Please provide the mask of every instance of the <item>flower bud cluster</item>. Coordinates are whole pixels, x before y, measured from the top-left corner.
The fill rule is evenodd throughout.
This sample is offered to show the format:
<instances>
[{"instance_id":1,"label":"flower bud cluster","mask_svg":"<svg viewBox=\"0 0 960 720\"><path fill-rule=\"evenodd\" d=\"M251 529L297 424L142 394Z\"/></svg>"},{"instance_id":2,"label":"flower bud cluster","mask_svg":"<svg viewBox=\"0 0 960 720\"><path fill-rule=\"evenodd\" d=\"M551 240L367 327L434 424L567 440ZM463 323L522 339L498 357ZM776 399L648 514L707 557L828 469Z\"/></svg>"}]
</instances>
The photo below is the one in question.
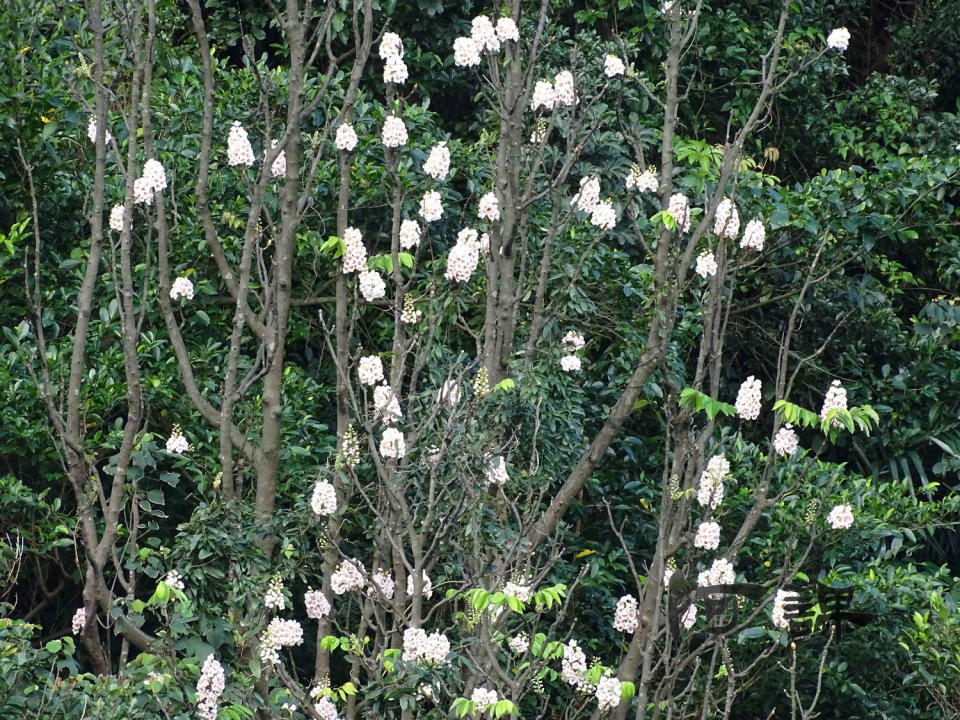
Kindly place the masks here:
<instances>
[{"instance_id":1,"label":"flower bud cluster","mask_svg":"<svg viewBox=\"0 0 960 720\"><path fill-rule=\"evenodd\" d=\"M198 712L201 720L216 720L218 712L218 701L225 688L225 674L222 666L211 653L205 660L198 680L196 693L198 702Z\"/></svg>"}]
</instances>

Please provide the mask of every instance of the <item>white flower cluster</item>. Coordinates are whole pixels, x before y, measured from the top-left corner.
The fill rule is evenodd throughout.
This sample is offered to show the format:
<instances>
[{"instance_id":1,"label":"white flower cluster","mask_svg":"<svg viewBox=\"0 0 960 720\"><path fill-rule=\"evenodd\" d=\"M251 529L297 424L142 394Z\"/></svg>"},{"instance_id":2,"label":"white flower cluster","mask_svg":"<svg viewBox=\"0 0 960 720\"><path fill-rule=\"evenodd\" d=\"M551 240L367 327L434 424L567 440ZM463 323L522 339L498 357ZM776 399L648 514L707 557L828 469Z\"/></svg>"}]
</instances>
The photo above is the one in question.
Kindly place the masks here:
<instances>
[{"instance_id":1,"label":"white flower cluster","mask_svg":"<svg viewBox=\"0 0 960 720\"><path fill-rule=\"evenodd\" d=\"M503 588L503 593L508 596L513 597L525 603L529 601L532 595L532 587L528 585L519 583L512 581L508 581Z\"/></svg>"},{"instance_id":2,"label":"white flower cluster","mask_svg":"<svg viewBox=\"0 0 960 720\"><path fill-rule=\"evenodd\" d=\"M781 456L786 456L794 454L798 448L798 437L791 424L789 423L779 429L774 439L773 443L775 451Z\"/></svg>"},{"instance_id":3,"label":"white flower cluster","mask_svg":"<svg viewBox=\"0 0 960 720\"><path fill-rule=\"evenodd\" d=\"M402 40L397 33L388 32L383 35L379 49L379 57L384 60L394 57L403 57L403 49Z\"/></svg>"},{"instance_id":4,"label":"white flower cluster","mask_svg":"<svg viewBox=\"0 0 960 720\"><path fill-rule=\"evenodd\" d=\"M116 204L111 209L109 217L109 225L112 230L119 232L123 231L123 218L124 206L120 204Z\"/></svg>"},{"instance_id":5,"label":"white flower cluster","mask_svg":"<svg viewBox=\"0 0 960 720\"><path fill-rule=\"evenodd\" d=\"M402 119L394 115L389 115L385 120L382 131L382 141L384 146L392 148L404 146L408 139L407 131Z\"/></svg>"},{"instance_id":6,"label":"white flower cluster","mask_svg":"<svg viewBox=\"0 0 960 720\"><path fill-rule=\"evenodd\" d=\"M718 266L713 252L706 250L697 255L696 262L695 272L703 278L711 277L715 276L718 271Z\"/></svg>"},{"instance_id":7,"label":"white flower cluster","mask_svg":"<svg viewBox=\"0 0 960 720\"><path fill-rule=\"evenodd\" d=\"M480 51L494 53L499 52L500 48L500 39L497 35L495 28L490 18L484 14L476 17L472 19L471 37L477 45Z\"/></svg>"},{"instance_id":8,"label":"white flower cluster","mask_svg":"<svg viewBox=\"0 0 960 720\"><path fill-rule=\"evenodd\" d=\"M246 131L239 121L234 121L228 135L227 144L228 164L231 166L243 166L248 167L253 165L254 161L254 157L253 150Z\"/></svg>"},{"instance_id":9,"label":"white flower cluster","mask_svg":"<svg viewBox=\"0 0 960 720\"><path fill-rule=\"evenodd\" d=\"M144 165L142 176L134 181L134 198L135 202L149 205L152 204L155 193L160 192L168 187L164 168L159 162L154 159L148 159Z\"/></svg>"},{"instance_id":10,"label":"white flower cluster","mask_svg":"<svg viewBox=\"0 0 960 720\"><path fill-rule=\"evenodd\" d=\"M384 379L384 374L382 361L379 356L373 355L369 355L361 358L358 364L357 372L359 381L363 384L368 385L375 385Z\"/></svg>"},{"instance_id":11,"label":"white flower cluster","mask_svg":"<svg viewBox=\"0 0 960 720\"><path fill-rule=\"evenodd\" d=\"M565 350L568 354L561 358L560 362L561 368L564 372L572 372L579 371L582 366L581 360L575 353L585 347L585 340L582 334L576 331L571 330L566 333L562 340Z\"/></svg>"},{"instance_id":12,"label":"white flower cluster","mask_svg":"<svg viewBox=\"0 0 960 720\"><path fill-rule=\"evenodd\" d=\"M711 587L717 585L731 584L735 582L735 572L731 562L724 558L716 558L710 569L699 572L698 579L698 586L703 587Z\"/></svg>"},{"instance_id":13,"label":"white flower cluster","mask_svg":"<svg viewBox=\"0 0 960 720\"><path fill-rule=\"evenodd\" d=\"M761 409L761 381L750 375L741 385L736 399L735 406L739 417L746 420L757 420Z\"/></svg>"},{"instance_id":14,"label":"white flower cluster","mask_svg":"<svg viewBox=\"0 0 960 720\"><path fill-rule=\"evenodd\" d=\"M218 712L218 701L225 688L225 676L223 667L211 653L205 660L197 684L196 692L198 703L198 712L201 720L216 720Z\"/></svg>"},{"instance_id":15,"label":"white flower cluster","mask_svg":"<svg viewBox=\"0 0 960 720\"><path fill-rule=\"evenodd\" d=\"M386 59L383 74L383 81L388 84L403 84L408 78L408 68L400 55L394 55Z\"/></svg>"},{"instance_id":16,"label":"white flower cluster","mask_svg":"<svg viewBox=\"0 0 960 720\"><path fill-rule=\"evenodd\" d=\"M284 588L282 579L280 575L276 574L271 579L264 597L264 603L265 607L282 611L286 606L286 600L284 594Z\"/></svg>"},{"instance_id":17,"label":"white flower cluster","mask_svg":"<svg viewBox=\"0 0 960 720\"><path fill-rule=\"evenodd\" d=\"M366 270L359 273L358 278L358 286L361 293L367 302L371 302L383 298L386 293L386 285L381 275L375 270Z\"/></svg>"},{"instance_id":18,"label":"white flower cluster","mask_svg":"<svg viewBox=\"0 0 960 720\"><path fill-rule=\"evenodd\" d=\"M531 110L536 111L541 108L548 111L553 109L557 103L556 93L553 84L548 81L542 80L538 80L535 85L531 100Z\"/></svg>"},{"instance_id":19,"label":"white flower cluster","mask_svg":"<svg viewBox=\"0 0 960 720\"><path fill-rule=\"evenodd\" d=\"M479 262L479 252L478 233L474 228L465 228L459 232L455 246L448 252L447 267L445 274L445 279L461 282L468 282Z\"/></svg>"},{"instance_id":20,"label":"white flower cluster","mask_svg":"<svg viewBox=\"0 0 960 720\"><path fill-rule=\"evenodd\" d=\"M421 592L422 596L430 599L433 594L432 583L425 570L421 574L422 579ZM406 592L408 596L413 596L415 591L413 579L413 575L408 575L407 579Z\"/></svg>"},{"instance_id":21,"label":"white flower cluster","mask_svg":"<svg viewBox=\"0 0 960 720\"><path fill-rule=\"evenodd\" d=\"M488 485L504 486L510 478L506 466L504 457L500 455L492 459L486 470L485 476Z\"/></svg>"},{"instance_id":22,"label":"white flower cluster","mask_svg":"<svg viewBox=\"0 0 960 720\"><path fill-rule=\"evenodd\" d=\"M400 407L398 399L391 386L385 383L375 386L373 397L374 406L377 416L382 418L384 423L388 425L398 422L402 419L402 411Z\"/></svg>"},{"instance_id":23,"label":"white flower cluster","mask_svg":"<svg viewBox=\"0 0 960 720\"><path fill-rule=\"evenodd\" d=\"M511 651L519 655L526 653L530 645L529 636L525 634L519 634L508 639L508 645Z\"/></svg>"},{"instance_id":24,"label":"white flower cluster","mask_svg":"<svg viewBox=\"0 0 960 720\"><path fill-rule=\"evenodd\" d=\"M88 123L87 134L90 142L94 143L96 142L97 124L95 116L91 116ZM109 129L105 129L105 143L108 143L113 139Z\"/></svg>"},{"instance_id":25,"label":"white flower cluster","mask_svg":"<svg viewBox=\"0 0 960 720\"><path fill-rule=\"evenodd\" d=\"M604 60L604 72L607 77L621 76L625 73L626 67L622 59L616 56L610 54L606 54Z\"/></svg>"},{"instance_id":26,"label":"white flower cluster","mask_svg":"<svg viewBox=\"0 0 960 720\"><path fill-rule=\"evenodd\" d=\"M335 147L339 150L350 152L354 150L358 142L358 137L352 125L348 123L342 123L338 128L335 137Z\"/></svg>"},{"instance_id":27,"label":"white flower cluster","mask_svg":"<svg viewBox=\"0 0 960 720\"><path fill-rule=\"evenodd\" d=\"M562 339L563 344L567 346L567 350L570 352L581 350L585 347L585 338L579 331L569 330Z\"/></svg>"},{"instance_id":28,"label":"white flower cluster","mask_svg":"<svg viewBox=\"0 0 960 720\"><path fill-rule=\"evenodd\" d=\"M299 645L303 642L303 628L296 620L282 620L278 618L273 618L260 638L260 655L261 661L269 665L279 663L279 651L284 647Z\"/></svg>"},{"instance_id":29,"label":"white flower cluster","mask_svg":"<svg viewBox=\"0 0 960 720\"><path fill-rule=\"evenodd\" d=\"M444 634L437 631L428 635L423 629L410 627L404 631L402 647L402 659L406 662L423 662L443 664L450 651L450 644L448 639Z\"/></svg>"},{"instance_id":30,"label":"white flower cluster","mask_svg":"<svg viewBox=\"0 0 960 720\"><path fill-rule=\"evenodd\" d=\"M183 435L179 425L174 425L171 430L171 434L166 442L166 448L167 452L181 454L189 450L189 443Z\"/></svg>"},{"instance_id":31,"label":"white flower cluster","mask_svg":"<svg viewBox=\"0 0 960 720\"><path fill-rule=\"evenodd\" d=\"M565 355L560 359L560 365L563 372L579 372L582 368L582 362L579 356L571 354Z\"/></svg>"},{"instance_id":32,"label":"white flower cluster","mask_svg":"<svg viewBox=\"0 0 960 720\"><path fill-rule=\"evenodd\" d=\"M279 178L285 176L287 167L285 156L285 151L281 150L271 165L271 176L274 178ZM278 142L277 140L273 140L271 144L271 148L275 148Z\"/></svg>"},{"instance_id":33,"label":"white flower cluster","mask_svg":"<svg viewBox=\"0 0 960 720\"><path fill-rule=\"evenodd\" d=\"M839 380L833 380L830 387L827 392L821 409L820 416L821 420L826 420L828 413L833 410L848 410L846 391ZM839 419L835 417L832 422L833 427L838 427L842 424Z\"/></svg>"},{"instance_id":34,"label":"white flower cluster","mask_svg":"<svg viewBox=\"0 0 960 720\"><path fill-rule=\"evenodd\" d=\"M605 200L597 203L592 212L590 220L591 224L603 230L612 230L616 223L616 212L611 200Z\"/></svg>"},{"instance_id":35,"label":"white flower cluster","mask_svg":"<svg viewBox=\"0 0 960 720\"><path fill-rule=\"evenodd\" d=\"M595 696L598 702L598 710L602 713L613 709L619 705L621 698L621 681L615 677L603 677L598 683L596 687Z\"/></svg>"},{"instance_id":36,"label":"white flower cluster","mask_svg":"<svg viewBox=\"0 0 960 720\"><path fill-rule=\"evenodd\" d=\"M575 687L580 687L585 681L585 674L587 669L586 656L574 638L563 646L563 656L561 662L561 675L564 681Z\"/></svg>"},{"instance_id":37,"label":"white flower cluster","mask_svg":"<svg viewBox=\"0 0 960 720\"><path fill-rule=\"evenodd\" d=\"M351 227L347 227L344 232L343 243L344 243L343 266L343 273L347 274L364 270L366 266L367 258L367 252L363 244L361 232L355 228Z\"/></svg>"},{"instance_id":38,"label":"white flower cluster","mask_svg":"<svg viewBox=\"0 0 960 720\"><path fill-rule=\"evenodd\" d=\"M779 629L787 629L790 623L789 619L785 617L786 610L785 601L793 599L799 596L799 592L779 589L775 595L772 613L772 619L773 625Z\"/></svg>"},{"instance_id":39,"label":"white flower cluster","mask_svg":"<svg viewBox=\"0 0 960 720\"><path fill-rule=\"evenodd\" d=\"M77 635L81 633L85 627L87 618L85 609L81 607L75 611L71 621L71 626L72 634Z\"/></svg>"},{"instance_id":40,"label":"white flower cluster","mask_svg":"<svg viewBox=\"0 0 960 720\"><path fill-rule=\"evenodd\" d=\"M827 522L832 529L847 529L852 526L854 519L851 505L841 504L833 507L827 518Z\"/></svg>"},{"instance_id":41,"label":"white flower cluster","mask_svg":"<svg viewBox=\"0 0 960 720\"><path fill-rule=\"evenodd\" d=\"M574 87L574 79L573 75L570 71L566 70L559 73L555 76L553 86L557 105L571 106L577 103Z\"/></svg>"},{"instance_id":42,"label":"white flower cluster","mask_svg":"<svg viewBox=\"0 0 960 720\"><path fill-rule=\"evenodd\" d=\"M368 591L368 594L375 595L378 590L388 600L393 599L395 592L395 580L386 570L378 570L371 575L371 585Z\"/></svg>"},{"instance_id":43,"label":"white flower cluster","mask_svg":"<svg viewBox=\"0 0 960 720\"><path fill-rule=\"evenodd\" d=\"M173 588L182 591L186 589L180 573L176 570L170 570L163 579L164 584L171 588Z\"/></svg>"},{"instance_id":44,"label":"white flower cluster","mask_svg":"<svg viewBox=\"0 0 960 720\"><path fill-rule=\"evenodd\" d=\"M304 596L304 602L306 609L308 618L319 620L325 618L331 609L331 604L321 590L317 590L309 589Z\"/></svg>"},{"instance_id":45,"label":"white flower cluster","mask_svg":"<svg viewBox=\"0 0 960 720\"><path fill-rule=\"evenodd\" d=\"M380 454L385 458L401 459L405 456L406 450L404 435L399 429L392 427L388 427L384 432L381 439L379 447Z\"/></svg>"},{"instance_id":46,"label":"white flower cluster","mask_svg":"<svg viewBox=\"0 0 960 720\"><path fill-rule=\"evenodd\" d=\"M614 629L624 633L631 634L635 632L639 624L638 601L633 595L625 595L620 597L617 603L613 623Z\"/></svg>"},{"instance_id":47,"label":"white flower cluster","mask_svg":"<svg viewBox=\"0 0 960 720\"><path fill-rule=\"evenodd\" d=\"M748 222L744 230L740 243L740 248L749 248L758 251L762 251L765 239L765 229L761 221L755 219Z\"/></svg>"},{"instance_id":48,"label":"white flower cluster","mask_svg":"<svg viewBox=\"0 0 960 720\"><path fill-rule=\"evenodd\" d=\"M185 298L188 300L192 300L194 296L194 287L191 281L185 277L178 277L173 281L170 291L170 298L175 301L181 298Z\"/></svg>"},{"instance_id":49,"label":"white flower cluster","mask_svg":"<svg viewBox=\"0 0 960 720\"><path fill-rule=\"evenodd\" d=\"M434 190L426 192L421 199L419 209L420 214L426 222L434 222L441 219L443 212L442 202L440 193Z\"/></svg>"},{"instance_id":50,"label":"white flower cluster","mask_svg":"<svg viewBox=\"0 0 960 720\"><path fill-rule=\"evenodd\" d=\"M488 192L482 196L479 202L478 216L482 219L496 221L500 219L499 202L494 192Z\"/></svg>"},{"instance_id":51,"label":"white flower cluster","mask_svg":"<svg viewBox=\"0 0 960 720\"><path fill-rule=\"evenodd\" d=\"M341 595L352 590L357 590L364 587L365 581L363 576L364 570L363 566L358 560L348 559L341 563L330 577L331 581L331 589L336 595Z\"/></svg>"},{"instance_id":52,"label":"white flower cluster","mask_svg":"<svg viewBox=\"0 0 960 720\"><path fill-rule=\"evenodd\" d=\"M482 52L497 53L500 49L501 43L510 41L515 42L519 40L519 31L515 22L512 18L502 17L498 20L495 28L489 16L482 15L474 18L472 22L471 37L457 37L454 42L454 61L457 66L464 67L473 67L479 65Z\"/></svg>"},{"instance_id":53,"label":"white flower cluster","mask_svg":"<svg viewBox=\"0 0 960 720\"><path fill-rule=\"evenodd\" d=\"M328 697L325 696L318 699L314 706L314 711L324 720L340 720L336 707L332 700Z\"/></svg>"},{"instance_id":54,"label":"white flower cluster","mask_svg":"<svg viewBox=\"0 0 960 720\"><path fill-rule=\"evenodd\" d=\"M656 192L659 188L659 180L655 169L652 166L642 171L639 165L633 165L626 179L626 185L627 189L635 189L639 192Z\"/></svg>"},{"instance_id":55,"label":"white flower cluster","mask_svg":"<svg viewBox=\"0 0 960 720\"><path fill-rule=\"evenodd\" d=\"M712 550L718 548L720 537L720 526L717 522L705 521L698 525L694 540L694 546L698 548Z\"/></svg>"},{"instance_id":56,"label":"white flower cluster","mask_svg":"<svg viewBox=\"0 0 960 720\"><path fill-rule=\"evenodd\" d=\"M311 507L314 513L318 516L329 516L336 512L338 506L336 494L334 486L326 480L320 480L314 485L311 501Z\"/></svg>"},{"instance_id":57,"label":"white flower cluster","mask_svg":"<svg viewBox=\"0 0 960 720\"><path fill-rule=\"evenodd\" d=\"M679 231L684 233L688 231L691 225L689 204L686 196L680 193L675 193L669 198L668 210L675 221Z\"/></svg>"},{"instance_id":58,"label":"white flower cluster","mask_svg":"<svg viewBox=\"0 0 960 720\"><path fill-rule=\"evenodd\" d=\"M496 27L496 33L501 42L517 42L520 38L518 27L513 19L509 17L500 17L497 22Z\"/></svg>"},{"instance_id":59,"label":"white flower cluster","mask_svg":"<svg viewBox=\"0 0 960 720\"><path fill-rule=\"evenodd\" d=\"M441 180L445 179L449 171L451 159L450 153L445 142L440 142L433 146L423 167L424 172L432 177L436 180Z\"/></svg>"},{"instance_id":60,"label":"white flower cluster","mask_svg":"<svg viewBox=\"0 0 960 720\"><path fill-rule=\"evenodd\" d=\"M715 455L710 460L700 477L697 498L700 505L714 509L719 506L723 499L725 490L724 480L730 473L730 463L721 455Z\"/></svg>"},{"instance_id":61,"label":"white flower cluster","mask_svg":"<svg viewBox=\"0 0 960 720\"><path fill-rule=\"evenodd\" d=\"M456 66L461 67L474 67L480 64L481 60L480 49L476 41L469 37L459 37L454 40L454 61Z\"/></svg>"},{"instance_id":62,"label":"white flower cluster","mask_svg":"<svg viewBox=\"0 0 960 720\"><path fill-rule=\"evenodd\" d=\"M489 706L495 704L499 701L498 695L495 690L478 687L476 687L471 694L470 700L475 704L477 712L484 713Z\"/></svg>"},{"instance_id":63,"label":"white flower cluster","mask_svg":"<svg viewBox=\"0 0 960 720\"><path fill-rule=\"evenodd\" d=\"M719 204L715 213L715 218L713 233L719 237L731 239L735 239L739 231L740 221L738 210L733 202L730 198L724 198Z\"/></svg>"},{"instance_id":64,"label":"white flower cluster","mask_svg":"<svg viewBox=\"0 0 960 720\"><path fill-rule=\"evenodd\" d=\"M845 27L841 27L832 30L827 39L826 44L828 48L838 50L842 52L845 51L848 47L851 36L849 30Z\"/></svg>"},{"instance_id":65,"label":"white flower cluster","mask_svg":"<svg viewBox=\"0 0 960 720\"><path fill-rule=\"evenodd\" d=\"M600 179L596 176L587 176L580 179L580 191L571 199L571 205L576 208L584 212L592 213L595 208L600 201Z\"/></svg>"},{"instance_id":66,"label":"white flower cluster","mask_svg":"<svg viewBox=\"0 0 960 720\"><path fill-rule=\"evenodd\" d=\"M417 246L421 239L421 229L419 223L414 220L407 219L402 221L399 233L399 239L400 247L406 250L411 249Z\"/></svg>"}]
</instances>

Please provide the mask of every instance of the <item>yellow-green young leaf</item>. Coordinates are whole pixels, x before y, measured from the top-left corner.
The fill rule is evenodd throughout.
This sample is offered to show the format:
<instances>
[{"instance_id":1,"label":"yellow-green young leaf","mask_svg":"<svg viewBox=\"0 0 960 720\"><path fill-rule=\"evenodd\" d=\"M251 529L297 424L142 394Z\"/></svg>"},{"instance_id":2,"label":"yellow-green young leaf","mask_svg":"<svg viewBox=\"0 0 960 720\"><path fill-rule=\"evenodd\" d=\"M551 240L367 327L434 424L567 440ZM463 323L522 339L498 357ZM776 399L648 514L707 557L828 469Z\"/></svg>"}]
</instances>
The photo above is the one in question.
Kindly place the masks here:
<instances>
[{"instance_id":1,"label":"yellow-green young leaf","mask_svg":"<svg viewBox=\"0 0 960 720\"><path fill-rule=\"evenodd\" d=\"M627 681L621 682L621 699L628 699L634 696L635 692L635 687L634 683Z\"/></svg>"},{"instance_id":2,"label":"yellow-green young leaf","mask_svg":"<svg viewBox=\"0 0 960 720\"><path fill-rule=\"evenodd\" d=\"M347 695L356 695L357 691L356 687L350 682L346 682L341 686L341 690Z\"/></svg>"},{"instance_id":3,"label":"yellow-green young leaf","mask_svg":"<svg viewBox=\"0 0 960 720\"><path fill-rule=\"evenodd\" d=\"M335 650L339 647L340 643L339 638L335 636L325 636L321 641L321 649L329 652Z\"/></svg>"},{"instance_id":4,"label":"yellow-green young leaf","mask_svg":"<svg viewBox=\"0 0 960 720\"><path fill-rule=\"evenodd\" d=\"M146 606L146 604L142 600L136 599L131 604L131 608L134 612L138 613L142 613Z\"/></svg>"},{"instance_id":5,"label":"yellow-green young leaf","mask_svg":"<svg viewBox=\"0 0 960 720\"><path fill-rule=\"evenodd\" d=\"M516 385L514 380L507 378L498 383L494 386L494 390L501 390L508 391L514 389Z\"/></svg>"},{"instance_id":6,"label":"yellow-green young leaf","mask_svg":"<svg viewBox=\"0 0 960 720\"><path fill-rule=\"evenodd\" d=\"M412 254L405 252L399 252L398 255L398 259L402 267L405 267L409 269L413 268L413 263L414 259Z\"/></svg>"},{"instance_id":7,"label":"yellow-green young leaf","mask_svg":"<svg viewBox=\"0 0 960 720\"><path fill-rule=\"evenodd\" d=\"M321 245L320 250L321 254L330 254L335 258L342 256L345 250L343 240L337 236L331 236Z\"/></svg>"},{"instance_id":8,"label":"yellow-green young leaf","mask_svg":"<svg viewBox=\"0 0 960 720\"><path fill-rule=\"evenodd\" d=\"M523 612L524 606L522 602L517 598L513 596L506 596L505 600L509 608L513 611L519 614Z\"/></svg>"},{"instance_id":9,"label":"yellow-green young leaf","mask_svg":"<svg viewBox=\"0 0 960 720\"><path fill-rule=\"evenodd\" d=\"M169 587L162 580L157 586L153 594L147 604L154 605L163 605L168 601L170 592Z\"/></svg>"}]
</instances>

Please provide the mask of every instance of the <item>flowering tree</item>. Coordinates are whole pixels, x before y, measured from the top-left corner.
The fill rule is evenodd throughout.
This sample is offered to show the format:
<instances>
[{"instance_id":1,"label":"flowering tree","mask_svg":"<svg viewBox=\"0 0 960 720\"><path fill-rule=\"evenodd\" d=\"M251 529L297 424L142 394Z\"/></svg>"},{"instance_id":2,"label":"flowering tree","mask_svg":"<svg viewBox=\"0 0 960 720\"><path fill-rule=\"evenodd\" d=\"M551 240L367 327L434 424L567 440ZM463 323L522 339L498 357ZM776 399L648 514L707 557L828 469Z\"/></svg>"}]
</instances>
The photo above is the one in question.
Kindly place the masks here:
<instances>
[{"instance_id":1,"label":"flowering tree","mask_svg":"<svg viewBox=\"0 0 960 720\"><path fill-rule=\"evenodd\" d=\"M856 523L855 498L839 464L825 469L816 454L843 433L870 433L879 417L869 405L850 406L841 382L824 383L821 408L794 403L794 382L831 343L832 334L803 356L793 349L814 287L842 267L825 261L838 230L825 222L808 240L785 287L791 308L778 335L776 365L744 375L736 397L723 397L732 371L725 344L744 274L756 272L790 240L770 230L775 197L790 192L750 156L750 143L779 93L804 72L842 64L850 33L808 31L787 2L759 27L768 49L748 62L719 145L684 137L680 119L698 43L703 6L666 2L656 16L663 77L645 78L622 45L558 47L548 5L509 2L502 12L478 15L450 47L432 47L460 81L478 87L475 125L460 138L441 133L405 64L411 46L372 1L319 4L289 0L275 10L284 63L269 63L248 45L241 72L218 60L200 1L188 0L191 52L172 47L167 7L88 1L89 71L79 95L89 106L89 236L69 339L69 363L60 364L45 330L40 214L33 208L37 252L27 277L33 316L23 333L23 354L50 418L76 508L84 598L72 625L95 672L109 674L135 654L154 693L175 673L180 687L154 696L163 710L207 717L313 717L668 717L733 716L735 703L786 643L788 588L824 540ZM627 562L622 595L604 619L624 641L588 664L589 626L575 610L586 571L572 568L566 520L635 412L655 406L663 429L644 467L655 515L640 556L623 535L624 511L597 499ZM594 311L633 334L616 349L612 377L590 377L603 351L571 297L595 275L613 270L630 303L594 296ZM122 411L110 432L90 437L87 419L95 328L113 335L95 360L122 365ZM606 381L600 421L564 437L542 401ZM160 542L161 488L186 478L197 485L191 510L168 542ZM725 626L718 628L716 587L740 580L762 585L762 592ZM626 149L634 165L621 177L599 173L594 159L612 144ZM763 562L739 562L771 525L783 544ZM304 332L328 389L301 373ZM173 361L184 399L152 382ZM793 688L788 703L813 718L818 700ZM616 241L639 247L643 261L633 265L615 251ZM104 297L112 298L106 318L92 313Z\"/></svg>"}]
</instances>

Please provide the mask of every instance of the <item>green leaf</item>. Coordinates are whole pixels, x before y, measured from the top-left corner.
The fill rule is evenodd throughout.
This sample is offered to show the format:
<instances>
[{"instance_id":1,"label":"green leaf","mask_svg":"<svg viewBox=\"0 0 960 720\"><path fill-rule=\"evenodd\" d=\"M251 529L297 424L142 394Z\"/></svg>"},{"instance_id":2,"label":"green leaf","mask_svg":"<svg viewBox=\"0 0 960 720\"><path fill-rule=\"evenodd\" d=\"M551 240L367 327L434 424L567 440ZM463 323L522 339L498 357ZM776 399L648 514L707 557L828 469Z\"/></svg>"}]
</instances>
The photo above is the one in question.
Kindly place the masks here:
<instances>
[{"instance_id":1,"label":"green leaf","mask_svg":"<svg viewBox=\"0 0 960 720\"><path fill-rule=\"evenodd\" d=\"M62 642L59 640L54 640L46 643L45 648L49 653L57 653L61 650L62 646Z\"/></svg>"}]
</instances>

